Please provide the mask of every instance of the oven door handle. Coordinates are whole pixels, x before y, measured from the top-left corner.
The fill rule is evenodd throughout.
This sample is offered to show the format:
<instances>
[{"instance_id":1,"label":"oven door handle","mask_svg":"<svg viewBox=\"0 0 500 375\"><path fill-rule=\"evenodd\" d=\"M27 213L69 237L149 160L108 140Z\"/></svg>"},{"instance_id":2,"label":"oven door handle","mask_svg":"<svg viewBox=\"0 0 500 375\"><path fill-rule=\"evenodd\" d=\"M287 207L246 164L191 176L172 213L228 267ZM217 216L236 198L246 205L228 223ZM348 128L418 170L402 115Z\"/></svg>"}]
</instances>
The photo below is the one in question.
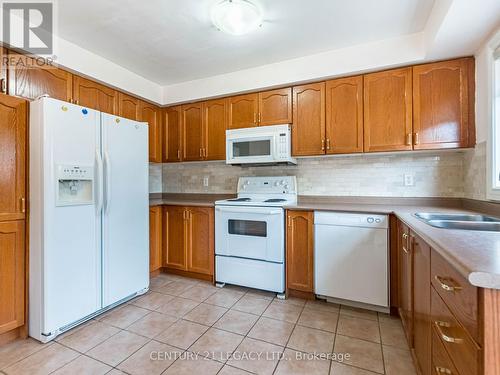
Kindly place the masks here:
<instances>
[{"instance_id":1,"label":"oven door handle","mask_svg":"<svg viewBox=\"0 0 500 375\"><path fill-rule=\"evenodd\" d=\"M254 210L254 207L248 207L253 209L249 210L248 208L229 208L215 207L216 211L228 213L255 213L269 215L277 215L282 214L282 210L281 209L273 210Z\"/></svg>"}]
</instances>

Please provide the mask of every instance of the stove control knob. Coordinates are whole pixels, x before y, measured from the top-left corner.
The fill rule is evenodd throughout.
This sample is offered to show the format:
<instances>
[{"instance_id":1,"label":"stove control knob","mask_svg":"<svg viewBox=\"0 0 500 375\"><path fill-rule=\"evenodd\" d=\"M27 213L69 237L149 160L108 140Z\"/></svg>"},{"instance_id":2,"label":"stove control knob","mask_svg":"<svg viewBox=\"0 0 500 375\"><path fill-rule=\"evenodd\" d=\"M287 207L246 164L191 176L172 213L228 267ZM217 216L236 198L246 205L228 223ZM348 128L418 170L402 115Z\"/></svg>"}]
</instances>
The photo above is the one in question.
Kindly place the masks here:
<instances>
[{"instance_id":1,"label":"stove control knob","mask_svg":"<svg viewBox=\"0 0 500 375\"><path fill-rule=\"evenodd\" d=\"M285 185L286 181L285 180L281 180L280 183L280 185Z\"/></svg>"},{"instance_id":2,"label":"stove control knob","mask_svg":"<svg viewBox=\"0 0 500 375\"><path fill-rule=\"evenodd\" d=\"M285 184L284 187L285 190L288 190L289 189L289 185Z\"/></svg>"}]
</instances>

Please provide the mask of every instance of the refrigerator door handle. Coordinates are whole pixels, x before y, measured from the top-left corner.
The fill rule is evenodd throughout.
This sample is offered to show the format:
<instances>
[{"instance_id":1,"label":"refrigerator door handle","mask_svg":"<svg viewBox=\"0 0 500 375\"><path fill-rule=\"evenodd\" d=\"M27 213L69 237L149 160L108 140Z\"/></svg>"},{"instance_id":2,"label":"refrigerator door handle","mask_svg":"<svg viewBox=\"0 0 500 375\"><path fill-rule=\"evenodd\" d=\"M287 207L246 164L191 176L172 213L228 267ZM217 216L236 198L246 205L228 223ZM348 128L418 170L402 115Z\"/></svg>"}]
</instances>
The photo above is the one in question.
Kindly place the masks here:
<instances>
[{"instance_id":1,"label":"refrigerator door handle","mask_svg":"<svg viewBox=\"0 0 500 375\"><path fill-rule=\"evenodd\" d=\"M110 160L109 153L108 151L105 151L104 156L105 168L106 182L105 186L106 186L105 190L106 200L105 198L104 212L106 215L109 211L109 210L111 199L111 164Z\"/></svg>"},{"instance_id":2,"label":"refrigerator door handle","mask_svg":"<svg viewBox=\"0 0 500 375\"><path fill-rule=\"evenodd\" d=\"M96 166L96 174L94 182L95 187L94 187L97 200L96 201L96 214L100 214L103 207L103 188L101 183L103 174L103 163L102 158L98 149L96 149L96 158L95 162Z\"/></svg>"}]
</instances>

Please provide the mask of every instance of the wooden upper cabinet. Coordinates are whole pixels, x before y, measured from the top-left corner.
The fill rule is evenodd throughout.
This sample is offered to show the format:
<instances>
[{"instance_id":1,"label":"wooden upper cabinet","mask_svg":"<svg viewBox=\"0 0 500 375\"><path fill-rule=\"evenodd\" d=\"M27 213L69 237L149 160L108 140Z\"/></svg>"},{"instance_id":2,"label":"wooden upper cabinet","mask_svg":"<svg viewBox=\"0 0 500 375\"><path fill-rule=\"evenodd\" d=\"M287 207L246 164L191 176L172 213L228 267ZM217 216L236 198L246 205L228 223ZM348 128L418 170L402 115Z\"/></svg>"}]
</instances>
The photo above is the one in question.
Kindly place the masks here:
<instances>
[{"instance_id":1,"label":"wooden upper cabinet","mask_svg":"<svg viewBox=\"0 0 500 375\"><path fill-rule=\"evenodd\" d=\"M197 207L188 207L187 210L188 219L186 239L187 257L187 271L210 275L214 275L214 212L213 208Z\"/></svg>"},{"instance_id":2,"label":"wooden upper cabinet","mask_svg":"<svg viewBox=\"0 0 500 375\"><path fill-rule=\"evenodd\" d=\"M161 109L154 105L143 101L139 101L139 116L138 120L144 122L148 122L149 142L149 161L153 162L162 163L162 136L161 132L162 128L161 123Z\"/></svg>"},{"instance_id":3,"label":"wooden upper cabinet","mask_svg":"<svg viewBox=\"0 0 500 375\"><path fill-rule=\"evenodd\" d=\"M139 121L140 117L140 100L136 98L120 92L118 94L118 116L133 120Z\"/></svg>"},{"instance_id":4,"label":"wooden upper cabinet","mask_svg":"<svg viewBox=\"0 0 500 375\"><path fill-rule=\"evenodd\" d=\"M25 263L25 238L24 221L11 221L9 222L0 222L0 317L0 334L24 325L25 309L25 280L26 276Z\"/></svg>"},{"instance_id":5,"label":"wooden upper cabinet","mask_svg":"<svg viewBox=\"0 0 500 375\"><path fill-rule=\"evenodd\" d=\"M204 143L203 134L203 128L202 103L192 103L194 104L182 105L182 111L183 155L183 160L189 161L196 160L203 160L203 141Z\"/></svg>"},{"instance_id":6,"label":"wooden upper cabinet","mask_svg":"<svg viewBox=\"0 0 500 375\"><path fill-rule=\"evenodd\" d=\"M474 81L474 76L469 76L470 64L474 64L473 58L459 59L415 66L413 68L413 133L414 149L428 149L465 147L469 146L469 110L473 111L473 105L469 109L469 81Z\"/></svg>"},{"instance_id":7,"label":"wooden upper cabinet","mask_svg":"<svg viewBox=\"0 0 500 375\"><path fill-rule=\"evenodd\" d=\"M295 156L321 155L325 153L325 83L321 82L293 87L293 108L292 143L292 155Z\"/></svg>"},{"instance_id":8,"label":"wooden upper cabinet","mask_svg":"<svg viewBox=\"0 0 500 375\"><path fill-rule=\"evenodd\" d=\"M285 88L283 89L279 89L262 92L259 93L259 109L258 120L259 126L275 125L280 124L287 124L292 123L292 88Z\"/></svg>"},{"instance_id":9,"label":"wooden upper cabinet","mask_svg":"<svg viewBox=\"0 0 500 375\"><path fill-rule=\"evenodd\" d=\"M187 217L185 208L181 206L163 206L162 209L162 254L163 266L182 270L186 270L187 258L185 248L185 243L186 233L185 229Z\"/></svg>"},{"instance_id":10,"label":"wooden upper cabinet","mask_svg":"<svg viewBox=\"0 0 500 375\"><path fill-rule=\"evenodd\" d=\"M412 150L412 67L368 74L364 76L364 152Z\"/></svg>"},{"instance_id":11,"label":"wooden upper cabinet","mask_svg":"<svg viewBox=\"0 0 500 375\"><path fill-rule=\"evenodd\" d=\"M227 128L227 99L217 99L203 102L203 113L205 146L204 155L205 159L210 160L225 160L226 156L226 141L225 132Z\"/></svg>"},{"instance_id":12,"label":"wooden upper cabinet","mask_svg":"<svg viewBox=\"0 0 500 375\"><path fill-rule=\"evenodd\" d=\"M73 78L73 99L75 103L85 107L91 108L100 111L111 114L118 114L118 93L113 89L93 81L74 75Z\"/></svg>"},{"instance_id":13,"label":"wooden upper cabinet","mask_svg":"<svg viewBox=\"0 0 500 375\"><path fill-rule=\"evenodd\" d=\"M182 142L181 119L181 106L175 106L164 109L163 116L163 139L162 143L163 149L162 153L164 162L176 162L182 160Z\"/></svg>"},{"instance_id":14,"label":"wooden upper cabinet","mask_svg":"<svg viewBox=\"0 0 500 375\"><path fill-rule=\"evenodd\" d=\"M26 195L26 159L27 117L27 101L23 99L9 96L4 94L0 94L0 221L9 220L25 219Z\"/></svg>"},{"instance_id":15,"label":"wooden upper cabinet","mask_svg":"<svg viewBox=\"0 0 500 375\"><path fill-rule=\"evenodd\" d=\"M287 289L292 289L312 293L314 290L313 282L314 276L314 262L313 255L314 251L313 242L313 221L314 215L312 211L287 211L286 244L286 271Z\"/></svg>"},{"instance_id":16,"label":"wooden upper cabinet","mask_svg":"<svg viewBox=\"0 0 500 375\"><path fill-rule=\"evenodd\" d=\"M160 206L149 207L149 232L150 254L149 260L150 268L150 272L158 270L162 265L162 207Z\"/></svg>"},{"instance_id":17,"label":"wooden upper cabinet","mask_svg":"<svg viewBox=\"0 0 500 375\"><path fill-rule=\"evenodd\" d=\"M351 77L332 80L326 82L326 154L351 153L356 153L363 152L363 76L355 76Z\"/></svg>"},{"instance_id":18,"label":"wooden upper cabinet","mask_svg":"<svg viewBox=\"0 0 500 375\"><path fill-rule=\"evenodd\" d=\"M16 96L32 100L42 95L46 94L53 98L65 101L70 101L72 97L72 74L54 66L49 66L37 65L34 59L30 57L15 53L9 53L11 63L15 63L15 66L8 69L8 91L9 95Z\"/></svg>"},{"instance_id":19,"label":"wooden upper cabinet","mask_svg":"<svg viewBox=\"0 0 500 375\"><path fill-rule=\"evenodd\" d=\"M242 95L231 97L229 99L229 103L228 128L230 129L245 128L258 126L258 117L257 119L259 108L259 96L256 92L252 94Z\"/></svg>"}]
</instances>

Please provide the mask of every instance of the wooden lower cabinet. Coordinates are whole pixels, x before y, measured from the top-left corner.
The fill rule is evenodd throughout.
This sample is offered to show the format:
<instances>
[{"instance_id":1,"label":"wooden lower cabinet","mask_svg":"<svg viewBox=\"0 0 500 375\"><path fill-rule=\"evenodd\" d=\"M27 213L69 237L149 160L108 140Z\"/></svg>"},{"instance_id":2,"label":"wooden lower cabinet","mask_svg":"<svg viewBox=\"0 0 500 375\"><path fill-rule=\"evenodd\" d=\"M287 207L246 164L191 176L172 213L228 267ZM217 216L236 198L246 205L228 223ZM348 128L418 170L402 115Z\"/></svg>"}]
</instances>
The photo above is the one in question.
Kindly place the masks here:
<instances>
[{"instance_id":1,"label":"wooden lower cabinet","mask_svg":"<svg viewBox=\"0 0 500 375\"><path fill-rule=\"evenodd\" d=\"M26 275L25 236L25 224L23 220L17 221L0 222L0 335L24 325L25 321L25 279Z\"/></svg>"},{"instance_id":2,"label":"wooden lower cabinet","mask_svg":"<svg viewBox=\"0 0 500 375\"><path fill-rule=\"evenodd\" d=\"M150 246L150 257L149 261L150 267L150 272L156 271L162 267L162 210L161 206L155 206L149 208L149 226L150 234L149 238Z\"/></svg>"},{"instance_id":3,"label":"wooden lower cabinet","mask_svg":"<svg viewBox=\"0 0 500 375\"><path fill-rule=\"evenodd\" d=\"M289 210L287 214L286 239L286 285L287 291L293 290L308 293L313 293L314 289L314 255L313 239L314 233L313 229L314 215L313 211L293 211Z\"/></svg>"},{"instance_id":4,"label":"wooden lower cabinet","mask_svg":"<svg viewBox=\"0 0 500 375\"><path fill-rule=\"evenodd\" d=\"M407 340L410 347L413 347L413 273L412 250L410 242L410 231L407 225L401 222L398 222L398 250L397 254L399 262L399 296L399 312L406 335Z\"/></svg>"},{"instance_id":5,"label":"wooden lower cabinet","mask_svg":"<svg viewBox=\"0 0 500 375\"><path fill-rule=\"evenodd\" d=\"M162 247L163 267L170 269L184 271L191 273L212 276L214 272L214 208L204 207L163 206L162 215Z\"/></svg>"}]
</instances>

